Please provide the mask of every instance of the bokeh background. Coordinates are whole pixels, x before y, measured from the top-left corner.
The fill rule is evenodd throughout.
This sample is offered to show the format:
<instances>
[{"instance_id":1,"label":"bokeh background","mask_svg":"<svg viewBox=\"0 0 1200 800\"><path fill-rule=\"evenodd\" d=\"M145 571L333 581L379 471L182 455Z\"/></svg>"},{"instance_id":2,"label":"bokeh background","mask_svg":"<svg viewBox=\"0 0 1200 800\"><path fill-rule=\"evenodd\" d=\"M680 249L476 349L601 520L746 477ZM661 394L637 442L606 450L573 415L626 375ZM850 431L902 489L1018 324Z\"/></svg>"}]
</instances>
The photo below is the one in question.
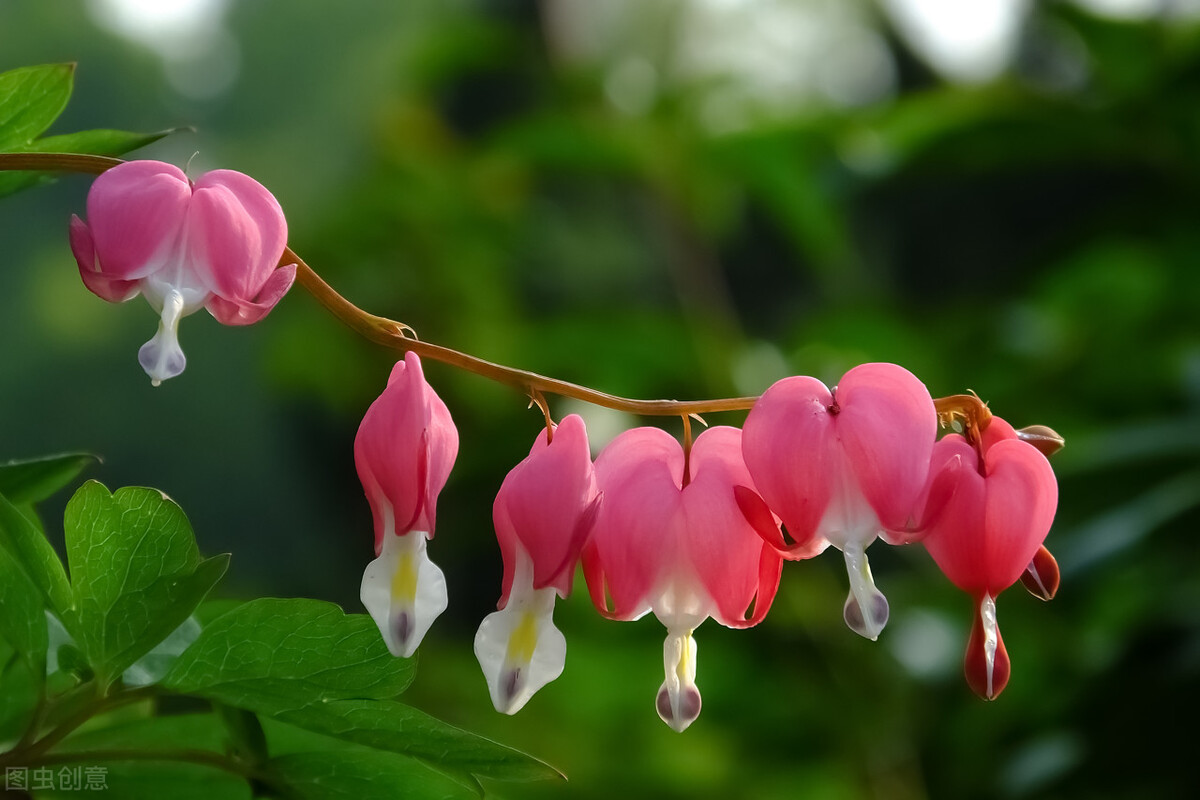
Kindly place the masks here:
<instances>
[{"instance_id":1,"label":"bokeh background","mask_svg":"<svg viewBox=\"0 0 1200 800\"><path fill-rule=\"evenodd\" d=\"M707 622L698 632L704 714L684 735L673 734L654 714L663 630L653 621L604 623L579 590L556 613L569 642L567 671L512 719L494 713L470 648L475 627L498 598L501 566L490 523L491 501L507 469L525 454L542 420L512 391L431 363L426 372L453 412L463 441L430 551L450 582L451 607L427 639L410 701L434 715L537 754L569 774L568 784L489 787L505 798L1179 798L1195 796L1195 721L1200 711L1200 576L1195 539L1200 484L1200 3L1193 0L454 0L447 2L235 0L0 0L0 67L77 60L77 94L52 133L104 126L144 131L191 126L141 153L202 171L221 166L249 172L274 191L289 216L291 244L336 288L366 309L410 323L424 339L627 396L694 398L758 393L785 374L812 374L830 383L863 360L894 360L921 376L935 396L974 390L1010 422L1051 424L1069 443L1054 460L1062 496L1049 544L1063 567L1061 595L1047 606L1015 587L998 604L1014 677L1003 697L988 705L969 693L959 671L971 608L919 548L872 547L875 576L892 602L892 621L877 644L857 638L840 621L846 579L836 552L786 567L775 608L760 627L736 633ZM156 324L142 300L112 308L82 288L65 239L69 213L82 213L88 180L78 175L0 202L0 459L86 449L105 458L89 475L110 485L156 485L185 507L206 553L234 553L224 596L300 595L337 601L352 612L372 541L369 512L354 473L351 445L359 417L383 385L394 356L356 339L299 289L253 329L225 329L203 314L184 321L185 375L152 390L134 355ZM596 447L636 420L552 399L554 414L584 413Z\"/></svg>"}]
</instances>

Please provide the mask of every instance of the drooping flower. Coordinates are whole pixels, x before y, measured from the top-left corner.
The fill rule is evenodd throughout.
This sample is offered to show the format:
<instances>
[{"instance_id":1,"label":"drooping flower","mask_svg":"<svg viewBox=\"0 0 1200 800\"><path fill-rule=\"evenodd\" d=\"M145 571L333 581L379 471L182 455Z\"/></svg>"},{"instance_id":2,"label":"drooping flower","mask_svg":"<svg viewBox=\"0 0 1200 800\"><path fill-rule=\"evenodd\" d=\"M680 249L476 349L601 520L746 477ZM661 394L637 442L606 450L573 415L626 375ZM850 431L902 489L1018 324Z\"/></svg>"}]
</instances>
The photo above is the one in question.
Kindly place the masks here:
<instances>
[{"instance_id":1,"label":"drooping flower","mask_svg":"<svg viewBox=\"0 0 1200 800\"><path fill-rule=\"evenodd\" d=\"M552 621L555 596L568 597L582 546L593 526L600 505L584 422L578 415L568 415L555 429L551 438L544 429L535 442L528 456L509 472L501 486L493 507L493 518L505 568L498 610L484 619L475 638L474 649L488 683L495 709L510 715L521 709L534 693L561 674L565 665L566 641Z\"/></svg>"},{"instance_id":2,"label":"drooping flower","mask_svg":"<svg viewBox=\"0 0 1200 800\"><path fill-rule=\"evenodd\" d=\"M434 537L437 497L447 480L458 452L458 434L447 408L425 379L419 357L410 351L393 369L385 389L367 410L354 441L356 469L373 513L376 558L365 568L360 597L394 656L411 657L436 617L448 607L444 573L427 557L427 541Z\"/></svg>"},{"instance_id":3,"label":"drooping flower","mask_svg":"<svg viewBox=\"0 0 1200 800\"><path fill-rule=\"evenodd\" d=\"M734 497L733 486L754 487L741 457L741 430L715 426L698 436L687 459L679 442L659 428L640 428L626 431L611 442L599 456L595 466L598 487L603 497L598 519L582 555L584 570L592 600L603 615L620 620L634 620L651 610L668 631L663 651L665 679L655 699L660 718L678 732L685 729L698 717L702 701L695 683L697 647L692 632L709 616L726 627L741 628L757 624L766 615L778 587L782 559L746 522Z\"/></svg>"},{"instance_id":4,"label":"drooping flower","mask_svg":"<svg viewBox=\"0 0 1200 800\"><path fill-rule=\"evenodd\" d=\"M738 490L739 503L760 534L790 558L811 558L831 544L843 553L851 586L843 613L849 627L874 641L888 620L888 602L874 584L865 550L880 535L892 544L913 540L919 527L920 507L937 430L937 417L930 393L915 376L895 364L869 363L850 369L832 391L812 377L788 377L771 386L754 405L745 422L742 449L747 467L765 507L752 492ZM771 522L767 507L781 518L792 542L786 542Z\"/></svg>"},{"instance_id":5,"label":"drooping flower","mask_svg":"<svg viewBox=\"0 0 1200 800\"><path fill-rule=\"evenodd\" d=\"M204 306L223 325L247 325L261 320L292 286L297 265L278 266L287 240L287 224L278 202L260 183L237 171L219 170L204 174L194 184L174 165L153 161L130 161L117 166L98 176L87 198L87 223L73 215L70 226L70 243L84 283L91 292L110 302L122 302L142 293L161 318L157 334L139 350L139 362L155 385L182 372L187 362L176 338L179 320Z\"/></svg>"},{"instance_id":6,"label":"drooping flower","mask_svg":"<svg viewBox=\"0 0 1200 800\"><path fill-rule=\"evenodd\" d=\"M1057 482L1047 459L1034 445L1022 440L1008 423L994 416L978 440L978 449L959 434L948 434L934 446L933 468L948 466L956 474L953 494L932 522L923 543L939 567L956 586L972 595L976 608L964 663L965 676L972 689L984 699L995 699L1007 684L1011 664L998 629L995 598L1032 568L1039 583L1041 596L1052 595L1057 585L1057 567L1042 544L1052 524L1057 504Z\"/></svg>"}]
</instances>

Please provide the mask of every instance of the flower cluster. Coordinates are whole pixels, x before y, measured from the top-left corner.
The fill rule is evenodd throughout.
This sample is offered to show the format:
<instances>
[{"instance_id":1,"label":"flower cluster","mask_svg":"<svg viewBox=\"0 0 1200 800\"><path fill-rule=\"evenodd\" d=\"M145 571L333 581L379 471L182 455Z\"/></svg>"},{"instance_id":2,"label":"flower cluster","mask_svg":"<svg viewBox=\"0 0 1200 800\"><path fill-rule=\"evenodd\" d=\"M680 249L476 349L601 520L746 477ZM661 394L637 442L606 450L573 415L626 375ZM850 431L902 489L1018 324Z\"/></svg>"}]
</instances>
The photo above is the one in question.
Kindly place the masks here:
<instances>
[{"instance_id":1,"label":"flower cluster","mask_svg":"<svg viewBox=\"0 0 1200 800\"><path fill-rule=\"evenodd\" d=\"M492 510L504 568L500 602L479 628L474 647L497 711L512 714L565 669L566 641L552 620L555 598L569 595L577 563L581 564L592 602L606 618L631 621L651 612L665 626L664 679L654 703L661 718L675 730L684 731L701 712L694 632L708 617L731 629L754 626L766 616L779 585L782 562L813 557L831 545L843 552L850 586L843 614L850 629L875 640L888 620L888 603L873 581L865 550L877 537L892 545L921 541L949 579L974 597L978 608L965 662L968 685L988 700L1000 694L1010 666L996 625L994 597L1022 577L1046 597L1053 595L1053 560L1042 545L1054 516L1058 487L1045 455L1006 421L989 416L939 438L939 414L925 385L899 365L876 363L855 367L832 389L807 376L777 382L753 406L742 430L718 425L683 443L657 427L633 428L613 439L592 462L583 419L573 414L541 431L529 454L503 479ZM366 415L355 442L356 464L375 517L377 558L365 570L362 597L394 653L409 656L447 601L444 577L425 555L425 540L433 535L433 508L457 451L457 435L445 407L425 381L418 357L409 352Z\"/></svg>"},{"instance_id":2,"label":"flower cluster","mask_svg":"<svg viewBox=\"0 0 1200 800\"><path fill-rule=\"evenodd\" d=\"M968 685L989 700L1007 684L1011 665L997 625L995 598L1019 579L1044 600L1057 590L1057 566L1043 544L1055 515L1058 485L1046 458L1062 441L1047 428L1014 429L979 403L939 407L919 379L893 363L855 366L831 389L812 377L788 377L771 386L752 406L742 428L709 428L692 441L688 424L682 444L660 428L638 427L617 436L593 461L584 422L574 414L546 427L498 489L492 517L505 569L498 609L482 621L473 645L496 709L511 715L564 670L567 643L552 621L555 598L568 596L580 564L595 608L611 620L633 620L652 612L665 628L664 679L654 704L666 724L681 732L700 715L695 631L707 618L734 629L755 626L769 612L785 561L811 558L833 545L844 557L850 587L842 615L850 629L874 641L888 622L889 605L872 578L866 550L877 538L894 545L921 542L947 577L975 600L975 611L964 664ZM278 266L286 249L286 224L277 202L264 187L240 173L216 170L191 183L178 168L157 162L127 162L98 177L88 197L88 221L71 220L71 245L87 288L108 301L122 301L142 292L161 317L158 334L139 351L139 360L155 384L184 370L176 332L179 319L203 306L224 324L249 324L263 317L291 286L298 265ZM360 596L393 655L410 658L448 602L446 580L426 552L435 530L437 500L458 454L458 434L447 408L425 379L420 358L409 349L364 417L354 443L355 464L373 515L376 557L365 569Z\"/></svg>"}]
</instances>

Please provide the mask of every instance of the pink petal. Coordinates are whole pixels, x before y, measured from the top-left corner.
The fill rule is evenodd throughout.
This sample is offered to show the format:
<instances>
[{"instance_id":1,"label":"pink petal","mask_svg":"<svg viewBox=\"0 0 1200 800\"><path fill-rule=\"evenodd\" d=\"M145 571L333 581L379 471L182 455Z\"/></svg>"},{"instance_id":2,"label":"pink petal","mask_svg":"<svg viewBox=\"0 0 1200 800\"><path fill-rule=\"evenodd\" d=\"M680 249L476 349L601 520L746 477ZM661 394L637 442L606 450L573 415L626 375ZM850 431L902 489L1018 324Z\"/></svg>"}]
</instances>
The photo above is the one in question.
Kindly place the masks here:
<instances>
[{"instance_id":1,"label":"pink petal","mask_svg":"<svg viewBox=\"0 0 1200 800\"><path fill-rule=\"evenodd\" d=\"M750 476L741 458L741 431L726 425L706 429L695 441L691 453L691 481L683 490L683 521L679 528L682 539L678 546L684 552L701 583L716 607L709 613L723 625L734 627L746 627L746 611L761 588L760 566L765 550L770 550L743 515L736 500L733 486L751 484ZM756 612L764 614L771 597L759 597ZM772 553L777 578L781 557ZM773 596L774 586L767 593Z\"/></svg>"},{"instance_id":2,"label":"pink petal","mask_svg":"<svg viewBox=\"0 0 1200 800\"><path fill-rule=\"evenodd\" d=\"M91 233L86 224L74 214L70 223L69 238L72 251L77 261L82 279L88 289L101 298L111 302L122 302L136 296L139 291L139 280L122 280L113 278L100 272L96 263L94 245Z\"/></svg>"},{"instance_id":3,"label":"pink petal","mask_svg":"<svg viewBox=\"0 0 1200 800\"><path fill-rule=\"evenodd\" d=\"M683 462L682 446L672 437L658 428L639 428L626 431L614 439L599 456L595 465L596 484L604 498L590 538L582 553L585 575L594 604L603 614L618 619L634 619L649 610L648 598L658 587L660 576L676 563L676 527L678 523ZM612 597L613 608L609 612L605 591Z\"/></svg>"},{"instance_id":4,"label":"pink petal","mask_svg":"<svg viewBox=\"0 0 1200 800\"><path fill-rule=\"evenodd\" d=\"M835 424L851 470L865 499L878 516L883 527L890 531L904 531L918 513L917 503L925 485L937 431L937 418L932 399L926 387L908 371L894 364L869 362L849 370L835 389L834 396L840 409Z\"/></svg>"},{"instance_id":5,"label":"pink petal","mask_svg":"<svg viewBox=\"0 0 1200 800\"><path fill-rule=\"evenodd\" d=\"M217 170L206 174L196 183L187 218L189 261L200 281L225 300L248 302L258 297L280 260L287 238L286 220L278 203L265 187L244 174L229 170Z\"/></svg>"},{"instance_id":6,"label":"pink petal","mask_svg":"<svg viewBox=\"0 0 1200 800\"><path fill-rule=\"evenodd\" d=\"M192 191L184 173L172 165L155 161L131 161L119 165L98 176L90 189L87 202L88 220L100 273L114 280L137 280L180 261L180 239ZM95 270L94 264L86 267Z\"/></svg>"},{"instance_id":7,"label":"pink petal","mask_svg":"<svg viewBox=\"0 0 1200 800\"><path fill-rule=\"evenodd\" d=\"M832 473L841 462L840 454L835 452L836 440L829 411L833 398L823 383L811 377L784 378L769 388L754 405L745 422L742 439L742 450L746 465L757 491L781 520L798 548L811 544L833 493Z\"/></svg>"},{"instance_id":8,"label":"pink petal","mask_svg":"<svg viewBox=\"0 0 1200 800\"><path fill-rule=\"evenodd\" d=\"M940 470L943 466L957 461L964 468L956 469L957 480L953 492L921 542L947 578L962 590L973 593L984 593L987 588L987 569L986 558L982 544L986 490L984 477L977 468L979 458L974 448L958 434L948 434L935 445L932 457L932 470Z\"/></svg>"},{"instance_id":9,"label":"pink petal","mask_svg":"<svg viewBox=\"0 0 1200 800\"><path fill-rule=\"evenodd\" d=\"M584 421L577 415L569 415L557 426L551 443L547 445L544 429L534 444L529 456L512 469L504 480L494 505L494 515L498 536L503 525L509 528L503 534L517 537L533 562L533 588L537 590L553 584L562 597L569 594L575 566L585 539L594 521L596 509L592 509L585 520L585 513L596 496L596 486ZM511 568L506 561L506 575Z\"/></svg>"},{"instance_id":10,"label":"pink petal","mask_svg":"<svg viewBox=\"0 0 1200 800\"><path fill-rule=\"evenodd\" d=\"M211 295L205 305L213 316L221 323L227 325L247 325L255 323L262 319L290 289L296 274L297 265L291 264L275 270L270 276L262 288L257 298L251 301L237 299L227 300L215 294Z\"/></svg>"},{"instance_id":11,"label":"pink petal","mask_svg":"<svg viewBox=\"0 0 1200 800\"><path fill-rule=\"evenodd\" d=\"M1016 439L998 442L987 451L985 457L987 472L987 493L984 516L984 557L988 566L986 591L994 597L1017 581L1037 553L1050 529L1057 507L1057 482L1047 459L1034 446Z\"/></svg>"},{"instance_id":12,"label":"pink petal","mask_svg":"<svg viewBox=\"0 0 1200 800\"><path fill-rule=\"evenodd\" d=\"M356 435L354 449L356 466L375 517L377 553L386 528L385 508L389 509L397 535L417 529L432 537L435 525L436 499L447 479L457 453L458 435L445 405L424 380L420 359L410 351L393 369L387 387L368 409Z\"/></svg>"}]
</instances>

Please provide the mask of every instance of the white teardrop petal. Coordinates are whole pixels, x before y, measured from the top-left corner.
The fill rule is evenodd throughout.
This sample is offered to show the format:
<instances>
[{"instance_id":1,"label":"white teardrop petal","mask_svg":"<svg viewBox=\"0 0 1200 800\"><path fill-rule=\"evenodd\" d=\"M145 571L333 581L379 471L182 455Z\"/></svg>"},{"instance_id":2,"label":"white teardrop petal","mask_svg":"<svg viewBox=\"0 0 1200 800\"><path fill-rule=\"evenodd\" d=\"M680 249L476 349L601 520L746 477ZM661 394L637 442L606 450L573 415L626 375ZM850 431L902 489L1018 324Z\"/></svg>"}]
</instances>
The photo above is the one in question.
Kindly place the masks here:
<instances>
[{"instance_id":1,"label":"white teardrop petal","mask_svg":"<svg viewBox=\"0 0 1200 800\"><path fill-rule=\"evenodd\" d=\"M428 557L426 550L427 541L425 532L413 531L401 536L388 534L384 538L381 554L368 564L364 573L360 596L364 606L375 621L391 654L402 657L411 657L436 618L447 609L448 597L444 574Z\"/></svg>"},{"instance_id":2,"label":"white teardrop petal","mask_svg":"<svg viewBox=\"0 0 1200 800\"><path fill-rule=\"evenodd\" d=\"M483 621L475 637L474 650L489 687L490 696L497 711L511 715L521 709L538 690L561 675L565 665L566 645L565 636L554 626L552 618L556 591L551 587L535 590L527 584L523 586L515 585L504 609L489 614Z\"/></svg>"}]
</instances>

